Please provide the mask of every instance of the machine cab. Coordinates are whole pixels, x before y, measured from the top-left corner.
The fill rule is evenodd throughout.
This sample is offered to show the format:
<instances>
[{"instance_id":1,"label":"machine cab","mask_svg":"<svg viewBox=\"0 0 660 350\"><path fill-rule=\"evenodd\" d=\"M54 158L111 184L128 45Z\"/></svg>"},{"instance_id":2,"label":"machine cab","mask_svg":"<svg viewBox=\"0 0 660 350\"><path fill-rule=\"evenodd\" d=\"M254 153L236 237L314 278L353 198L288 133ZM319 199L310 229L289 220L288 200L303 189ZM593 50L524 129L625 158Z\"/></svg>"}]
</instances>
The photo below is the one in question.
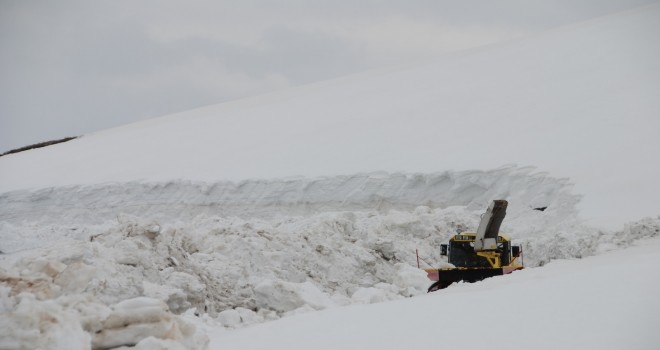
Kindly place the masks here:
<instances>
[{"instance_id":1,"label":"machine cab","mask_svg":"<svg viewBox=\"0 0 660 350\"><path fill-rule=\"evenodd\" d=\"M494 267L490 261L485 257L478 254L475 250L474 246L476 237L476 233L462 233L452 237L447 244L441 244L441 255L448 257L448 262L457 267L472 268L483 268ZM507 266L512 265L516 258L520 257L521 253L520 245L512 245L508 236L502 234L497 236L497 245L494 251L498 253L501 266Z\"/></svg>"}]
</instances>

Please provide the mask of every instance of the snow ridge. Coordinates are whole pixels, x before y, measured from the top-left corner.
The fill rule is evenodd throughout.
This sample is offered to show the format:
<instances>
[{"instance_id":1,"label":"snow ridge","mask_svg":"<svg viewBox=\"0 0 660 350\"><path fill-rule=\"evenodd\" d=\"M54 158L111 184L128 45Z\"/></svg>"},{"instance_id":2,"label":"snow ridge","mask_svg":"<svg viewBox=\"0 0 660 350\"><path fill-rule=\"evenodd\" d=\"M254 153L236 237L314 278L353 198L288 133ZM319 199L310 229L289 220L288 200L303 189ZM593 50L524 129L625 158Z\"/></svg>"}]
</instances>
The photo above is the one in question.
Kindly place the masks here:
<instances>
[{"instance_id":1,"label":"snow ridge","mask_svg":"<svg viewBox=\"0 0 660 350\"><path fill-rule=\"evenodd\" d=\"M60 223L64 221L82 224L96 224L115 219L118 214L127 213L144 218L152 218L162 222L191 219L199 214L225 216L254 217L269 217L281 215L308 215L329 211L377 210L383 212L390 209L409 210L421 205L431 208L444 208L452 206L465 206L471 209L480 209L496 198L508 198L514 207L548 207L560 202L571 212L580 197L570 193L573 185L566 179L558 179L536 172L534 168L510 166L488 171L449 171L427 174L386 173L386 172L315 178L293 178L270 180L249 180L238 182L205 182L175 181L160 183L144 182L113 183L85 186L55 187L32 191L16 191L0 194L0 221L14 223L26 221Z\"/></svg>"}]
</instances>

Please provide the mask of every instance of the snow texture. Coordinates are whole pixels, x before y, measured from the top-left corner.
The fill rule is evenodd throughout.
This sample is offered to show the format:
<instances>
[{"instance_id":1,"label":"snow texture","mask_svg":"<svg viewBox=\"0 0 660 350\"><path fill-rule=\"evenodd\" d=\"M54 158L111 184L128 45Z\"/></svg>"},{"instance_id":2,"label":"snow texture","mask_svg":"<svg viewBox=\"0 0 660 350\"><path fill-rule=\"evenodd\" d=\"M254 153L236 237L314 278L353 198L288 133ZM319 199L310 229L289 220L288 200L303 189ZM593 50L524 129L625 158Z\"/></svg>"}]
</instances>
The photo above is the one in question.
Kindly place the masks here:
<instances>
[{"instance_id":1,"label":"snow texture","mask_svg":"<svg viewBox=\"0 0 660 350\"><path fill-rule=\"evenodd\" d=\"M433 174L373 173L311 179L302 178L281 180L248 180L237 183L229 182L208 183L183 181L164 183L131 183L53 188L31 191L17 191L0 194L0 200L3 210L0 214L0 224L5 225L3 231L11 232L12 227L28 223L34 226L8 237L20 237L19 241L3 240L0 244L0 250L7 252L16 251L15 246L27 247L29 239L36 246L63 235L69 237L85 237L90 226L98 226L109 221L116 222L121 215L128 214L156 222L151 230L159 230L158 225L179 221L189 221L201 215L212 216L252 218L268 218L288 216L308 216L324 212L373 210L383 214L391 209L411 211L420 205L432 209L462 206L474 210L480 210L495 198L506 198L511 202L510 217L517 211L526 211L531 208L548 207L544 217L565 219L574 215L580 197L571 193L572 185L567 179L557 179L531 169L510 166L490 171L477 171L447 172ZM47 227L51 230L63 223L68 223L69 228L54 236L51 232L40 232L39 227Z\"/></svg>"},{"instance_id":2,"label":"snow texture","mask_svg":"<svg viewBox=\"0 0 660 350\"><path fill-rule=\"evenodd\" d=\"M228 200L234 191L228 181L239 184L248 179L285 179L296 175L308 178L370 173L379 171L432 174L447 171L495 169L507 164L533 166L555 178L570 178L582 200L578 205L581 216L596 226L620 230L624 223L660 213L656 194L660 192L660 164L654 160L660 147L660 47L651 33L660 33L660 7L653 6L503 44L472 50L420 64L366 73L158 118L86 135L68 142L0 158L0 193L40 189L43 196L55 188L70 186L69 190L114 183L109 189L130 195L137 182L168 184L178 180L219 184L220 191L229 186ZM75 198L65 197L54 205L75 206L85 197ZM258 193L265 193L257 181L250 181ZM153 187L155 197L161 189L168 193L177 190Z\"/></svg>"},{"instance_id":3,"label":"snow texture","mask_svg":"<svg viewBox=\"0 0 660 350\"><path fill-rule=\"evenodd\" d=\"M660 6L652 6L517 41L466 52L428 63L359 75L146 121L85 136L69 142L0 158L0 349L153 349L345 348L382 349L419 348L464 346L467 339L455 335L478 324L490 325L468 340L480 347L643 349L654 347L651 325L658 324L658 260L660 163L654 161L660 148L660 49L647 33L660 31ZM522 245L526 270L475 284L459 284L441 292L426 296L427 279L417 267L416 250L422 267L443 265L438 246L455 233L476 230L480 215L492 199L507 199L510 204L502 229Z\"/></svg>"},{"instance_id":4,"label":"snow texture","mask_svg":"<svg viewBox=\"0 0 660 350\"><path fill-rule=\"evenodd\" d=\"M352 304L370 304L424 294L428 285L424 273L415 267L415 249L419 249L423 262L440 262L438 245L465 228L476 228L480 212L456 205L445 209L421 207L408 211L325 212L309 216L249 219L200 215L189 222L164 225L142 221L137 217L122 216L117 223L103 225L103 232L80 239L63 240L55 244L2 256L0 261L5 270L0 280L12 290L5 290L1 299L7 324L13 324L0 339L12 339L19 343L7 343L8 348L36 346L50 337L44 333L55 332L54 338L73 337L83 344L90 339L95 349L138 343L149 337L174 341L190 349L204 348L205 337L175 315L192 311L198 314L208 314L224 327L235 328L287 316ZM598 232L558 216L554 222L542 212L528 208L523 212L513 214L507 225L524 246L528 266L540 265L557 258L575 258L624 247L642 238L654 237L660 235L660 218L643 220L629 225L621 232ZM44 327L43 317L57 319L56 326ZM48 225L50 234L57 234L58 228Z\"/></svg>"},{"instance_id":5,"label":"snow texture","mask_svg":"<svg viewBox=\"0 0 660 350\"><path fill-rule=\"evenodd\" d=\"M660 304L656 301L660 289L660 274L656 273L660 262L660 240L656 238L641 242L633 247L579 260L555 261L542 268L521 270L503 278L491 278L475 284L458 284L444 290L413 298L372 305L361 305L300 315L229 332L211 334L211 349L262 349L267 348L297 350L301 349L416 349L437 347L452 349L587 349L609 350L626 349L657 349L655 330L660 320Z\"/></svg>"}]
</instances>

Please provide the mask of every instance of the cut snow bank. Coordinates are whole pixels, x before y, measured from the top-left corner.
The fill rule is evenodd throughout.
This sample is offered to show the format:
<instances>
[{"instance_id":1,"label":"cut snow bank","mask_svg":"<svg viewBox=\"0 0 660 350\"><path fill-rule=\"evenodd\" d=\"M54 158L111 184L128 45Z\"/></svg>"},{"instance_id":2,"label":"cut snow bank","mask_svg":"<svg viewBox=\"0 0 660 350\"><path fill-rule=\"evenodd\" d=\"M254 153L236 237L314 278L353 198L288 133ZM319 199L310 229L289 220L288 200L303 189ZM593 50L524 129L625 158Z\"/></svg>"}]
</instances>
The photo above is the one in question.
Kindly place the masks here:
<instances>
[{"instance_id":1,"label":"cut snow bank","mask_svg":"<svg viewBox=\"0 0 660 350\"><path fill-rule=\"evenodd\" d=\"M494 199L509 199L509 218L532 208L548 207L544 217L573 217L576 213L575 207L580 197L572 193L572 184L566 179L557 179L532 169L510 166L488 171L465 171L424 174L387 173L383 172L318 178L294 178L275 180L249 180L238 182L217 182L213 183L182 181L159 183L146 183L136 182L50 188L31 191L14 191L0 194L0 223L18 224L27 222L70 226L74 230L115 220L118 215L128 214L156 221L161 224L179 221L188 221L200 215L251 218L285 216L307 216L323 212L376 210L382 212L392 209L409 211L419 206L425 206L432 209L462 206L472 210L482 210ZM13 251L6 239L0 242L0 251ZM21 245L25 246L25 237L21 237Z\"/></svg>"}]
</instances>

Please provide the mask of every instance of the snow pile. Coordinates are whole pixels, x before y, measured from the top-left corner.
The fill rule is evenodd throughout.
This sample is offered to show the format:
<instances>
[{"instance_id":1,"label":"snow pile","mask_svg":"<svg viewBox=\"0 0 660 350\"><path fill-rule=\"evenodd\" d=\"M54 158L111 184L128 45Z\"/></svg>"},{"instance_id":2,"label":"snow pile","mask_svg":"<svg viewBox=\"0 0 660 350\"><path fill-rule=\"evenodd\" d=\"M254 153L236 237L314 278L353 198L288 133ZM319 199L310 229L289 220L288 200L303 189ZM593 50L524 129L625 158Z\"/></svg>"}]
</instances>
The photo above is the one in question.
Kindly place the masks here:
<instances>
[{"instance_id":1,"label":"snow pile","mask_svg":"<svg viewBox=\"0 0 660 350\"><path fill-rule=\"evenodd\" d=\"M87 190L75 188L5 194L2 198L5 209L0 231L5 238L2 249L10 253L15 246L24 249L0 256L0 262L10 277L28 280L35 298L49 300L76 294L104 305L122 305L122 301L145 297L163 302L173 314L208 314L229 329L301 313L354 304L367 304L424 294L429 283L418 267L415 252L419 251L422 267L436 267L444 263L438 247L457 232L474 231L489 200L506 197L511 203L502 229L523 246L526 266L540 266L554 259L577 258L623 247L641 238L658 236L659 220L651 218L627 225L622 232L601 231L582 224L574 206L580 198L572 193L570 182L526 169L511 167L497 170L431 174L377 174L305 179L208 184L200 183L136 184L124 188L130 194L125 196L118 185L95 186ZM125 200L140 205L128 206L133 215L115 211L120 206L104 205ZM45 206L35 205L34 216L28 214L29 203L41 203ZM80 198L80 205L66 206L76 198ZM58 221L58 216L71 220L65 225ZM343 201L339 201L336 192L342 192Z\"/></svg>"},{"instance_id":2,"label":"snow pile","mask_svg":"<svg viewBox=\"0 0 660 350\"><path fill-rule=\"evenodd\" d=\"M178 314L208 314L225 327L234 328L292 315L353 304L369 304L424 294L429 283L422 271L416 268L415 249L419 250L423 266L440 264L439 245L457 232L476 227L483 210L475 211L462 207L435 209L421 206L411 211L326 212L308 216L250 219L201 215L186 223L161 224L129 216L120 216L118 222L101 226L103 231L89 236L84 240L65 240L55 245L0 256L7 278L2 282L30 286L31 301L42 300L57 305L57 314L71 314L70 322L61 322L67 331L76 333L82 343L86 334L91 334L93 341L102 342L106 333L109 339L137 339L130 337L151 335L184 343L192 341L201 344L194 327L188 328L165 310ZM629 225L621 232L602 232L579 225L579 221L564 220L552 221L542 212L529 208L505 220L503 227L523 244L527 266L540 265L557 258L575 258L626 246L639 239L658 236L660 232L660 218L650 218ZM114 335L114 321L106 321L111 314L110 310L127 319L149 319L152 324L129 327L121 337ZM152 304L134 316L124 315L123 301L147 296ZM7 310L20 310L21 299L4 297L3 304ZM171 338L164 330L175 325L179 333ZM77 318L81 326L74 327ZM154 309L156 303L163 311Z\"/></svg>"},{"instance_id":3,"label":"snow pile","mask_svg":"<svg viewBox=\"0 0 660 350\"><path fill-rule=\"evenodd\" d=\"M63 280L68 293L89 293L108 304L144 295L165 301L173 312L180 313L192 308L215 316L222 311L240 307L258 312L250 316L246 310L240 318L255 321L276 318L296 309L319 309L350 304L351 298L359 289L380 286L391 299L424 293L427 286L419 280L421 272L414 268L416 246L430 260L439 260L437 245L458 228L469 225L453 222L463 216L472 217L459 208L439 209L420 208L416 213L392 211L387 214L372 212L355 213L351 212L324 213L308 217L287 217L276 219L249 219L199 216L191 222L163 226L125 215L113 226L103 226L103 232L91 235L88 239L63 241L55 245L2 256L3 264L13 271L24 271L42 258L59 266L68 266L55 281ZM409 232L411 226L427 232Z\"/></svg>"},{"instance_id":4,"label":"snow pile","mask_svg":"<svg viewBox=\"0 0 660 350\"><path fill-rule=\"evenodd\" d=\"M123 301L113 306L112 310L95 331L91 347L103 349L135 344L139 346L141 341L154 342L153 338L162 339L161 343L169 344L172 348L176 346L182 349L202 349L206 347L209 339L202 335L196 334L195 327L187 323L182 318L178 318L169 313L167 306L161 301L142 297Z\"/></svg>"},{"instance_id":5,"label":"snow pile","mask_svg":"<svg viewBox=\"0 0 660 350\"><path fill-rule=\"evenodd\" d=\"M68 266L58 261L36 259L33 263L23 264L26 269L17 274L0 271L0 312L0 349L107 349L125 346L135 346L139 349L156 349L153 344L160 344L158 348L177 349L206 349L208 344L208 336L197 331L196 327L182 318L171 313L166 304L159 300L143 297L128 299L109 306L91 293L82 293L80 281L89 278L89 269L81 268L80 264L73 263ZM83 277L76 276L79 271L83 273Z\"/></svg>"},{"instance_id":6,"label":"snow pile","mask_svg":"<svg viewBox=\"0 0 660 350\"><path fill-rule=\"evenodd\" d=\"M655 217L648 217L635 222L627 223L621 231L602 231L585 225L581 226L574 226L562 223L543 234L534 235L534 231L539 227L528 227L532 236L528 237L522 236L522 243L526 257L525 264L532 266L541 266L553 260L579 258L600 254L610 251L625 248L636 242L648 238L660 236L660 216Z\"/></svg>"}]
</instances>

